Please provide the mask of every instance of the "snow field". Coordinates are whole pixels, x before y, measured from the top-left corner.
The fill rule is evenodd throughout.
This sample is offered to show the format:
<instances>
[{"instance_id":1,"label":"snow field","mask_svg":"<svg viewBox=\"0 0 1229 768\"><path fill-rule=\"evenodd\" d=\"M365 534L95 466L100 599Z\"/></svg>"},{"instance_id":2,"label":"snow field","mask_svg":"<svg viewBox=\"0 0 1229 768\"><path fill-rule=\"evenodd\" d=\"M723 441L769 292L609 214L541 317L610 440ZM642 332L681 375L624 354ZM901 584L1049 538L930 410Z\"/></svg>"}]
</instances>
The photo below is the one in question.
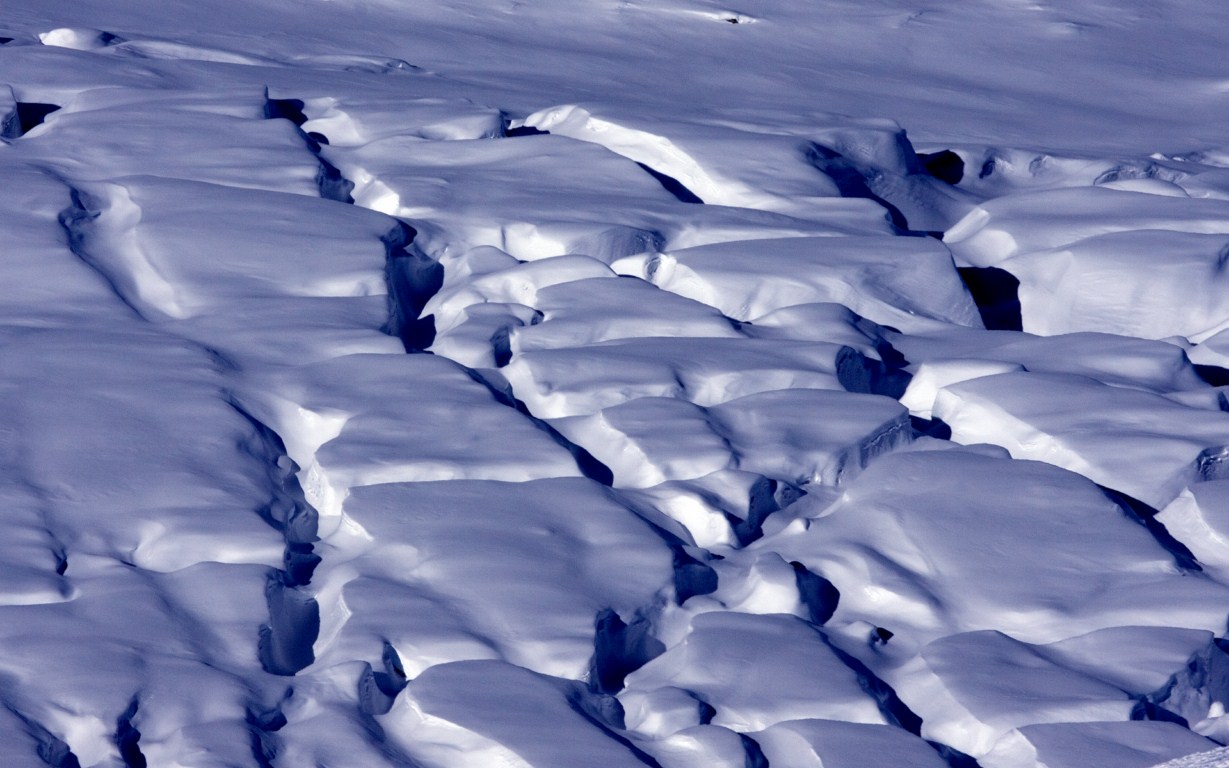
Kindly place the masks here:
<instances>
[{"instance_id":1,"label":"snow field","mask_svg":"<svg viewBox=\"0 0 1229 768\"><path fill-rule=\"evenodd\" d=\"M1049 52L1081 72L1134 73L1121 50L1157 21L1146 7L1003 8L918 13L895 2L860 12L832 2L826 60L867 62L844 80L783 67L776 81L754 65L769 51L787 63L814 46L809 10L679 2L598 4L584 17L529 7L414 9L336 2L296 15L268 3L219 9L22 9L0 49L3 264L0 451L6 512L0 571L0 758L14 766L845 766L1126 767L1214 765L1229 736L1226 632L1224 329L1225 156L1201 98L1212 74L1158 55L1155 72L1081 93L1043 117L1007 126L990 88L1021 98L1023 64ZM965 89L973 48L920 49L954 33L1000 39L1004 62ZM701 61L720 34L726 63L666 79L668 62ZM889 63L897 54L931 80L918 93ZM1162 28L1207 51L1186 13ZM1113 118L1132 126L1116 138L1080 134ZM830 100L797 109L793 89Z\"/></svg>"}]
</instances>

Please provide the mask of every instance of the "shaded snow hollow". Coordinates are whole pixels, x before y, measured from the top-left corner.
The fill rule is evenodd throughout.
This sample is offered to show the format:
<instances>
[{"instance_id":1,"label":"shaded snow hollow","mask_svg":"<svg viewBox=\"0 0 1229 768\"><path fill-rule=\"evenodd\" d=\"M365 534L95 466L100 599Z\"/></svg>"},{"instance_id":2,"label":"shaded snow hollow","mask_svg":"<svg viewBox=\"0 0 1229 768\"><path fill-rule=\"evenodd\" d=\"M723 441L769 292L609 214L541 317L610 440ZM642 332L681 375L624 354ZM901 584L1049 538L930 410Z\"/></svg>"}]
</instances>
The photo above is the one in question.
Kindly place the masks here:
<instances>
[{"instance_id":1,"label":"shaded snow hollow","mask_svg":"<svg viewBox=\"0 0 1229 768\"><path fill-rule=\"evenodd\" d=\"M304 766L783 768L1133 768L1229 766L1229 344L1229 83L1220 64L1229 11L1206 0L973 4L926 10L899 1L719 4L706 0L421 3L333 1L172 4L80 0L69 10L36 1L0 20L0 500L0 765L69 768Z\"/></svg>"}]
</instances>

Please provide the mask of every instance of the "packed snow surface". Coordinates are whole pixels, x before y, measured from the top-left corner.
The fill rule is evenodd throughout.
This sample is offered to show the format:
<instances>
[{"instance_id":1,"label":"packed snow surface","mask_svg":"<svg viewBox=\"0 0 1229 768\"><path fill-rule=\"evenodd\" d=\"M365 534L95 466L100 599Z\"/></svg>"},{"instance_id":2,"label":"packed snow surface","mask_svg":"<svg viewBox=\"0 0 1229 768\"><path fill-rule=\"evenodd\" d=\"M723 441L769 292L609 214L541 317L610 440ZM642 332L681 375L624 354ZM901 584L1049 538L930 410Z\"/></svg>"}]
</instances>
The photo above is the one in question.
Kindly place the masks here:
<instances>
[{"instance_id":1,"label":"packed snow surface","mask_svg":"<svg viewBox=\"0 0 1229 768\"><path fill-rule=\"evenodd\" d=\"M1229 319L1229 6L1209 0L911 3L903 1L535 0L260 0L220 3L28 0L0 14L0 766L62 768L388 766L435 768L878 768L1213 768L1229 763Z\"/></svg>"}]
</instances>

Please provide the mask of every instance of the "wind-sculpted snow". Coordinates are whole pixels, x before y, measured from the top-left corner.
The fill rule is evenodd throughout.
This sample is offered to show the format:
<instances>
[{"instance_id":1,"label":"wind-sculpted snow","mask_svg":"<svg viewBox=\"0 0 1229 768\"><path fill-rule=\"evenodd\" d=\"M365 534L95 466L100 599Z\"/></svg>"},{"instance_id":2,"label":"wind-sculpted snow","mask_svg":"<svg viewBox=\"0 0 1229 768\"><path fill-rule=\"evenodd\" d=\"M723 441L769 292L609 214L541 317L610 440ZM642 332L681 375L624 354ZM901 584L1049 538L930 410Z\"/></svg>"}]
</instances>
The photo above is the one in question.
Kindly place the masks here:
<instances>
[{"instance_id":1,"label":"wind-sculpted snow","mask_svg":"<svg viewBox=\"0 0 1229 768\"><path fill-rule=\"evenodd\" d=\"M952 266L951 255L944 246L929 239L844 237L829 239L792 238L780 240L725 243L653 255L643 262L642 277L664 288L718 307L735 319L752 321L772 311L795 305L824 302L839 302L865 318L911 331L935 327L928 319L951 325L980 325L971 299ZM762 277L749 283L746 279L747 268L762 270Z\"/></svg>"},{"instance_id":2,"label":"wind-sculpted snow","mask_svg":"<svg viewBox=\"0 0 1229 768\"><path fill-rule=\"evenodd\" d=\"M1229 138L1225 138L1224 9L1198 1L915 7L899 1L718 5L702 0L500 3L120 4L81 0L70 10L29 2L0 21L0 764L64 768L290 766L785 768L1149 768L1229 766L1229 455Z\"/></svg>"},{"instance_id":3,"label":"wind-sculpted snow","mask_svg":"<svg viewBox=\"0 0 1229 768\"><path fill-rule=\"evenodd\" d=\"M1225 477L1228 446L1221 444L1229 434L1229 413L1191 408L1160 395L1123 387L1110 386L1082 376L1019 371L985 375L944 387L935 400L934 415L953 427L953 438L961 442L992 443L1005 447L1017 458L1043 460L1081 474L1101 484L1130 495L1160 509L1188 484Z\"/></svg>"}]
</instances>

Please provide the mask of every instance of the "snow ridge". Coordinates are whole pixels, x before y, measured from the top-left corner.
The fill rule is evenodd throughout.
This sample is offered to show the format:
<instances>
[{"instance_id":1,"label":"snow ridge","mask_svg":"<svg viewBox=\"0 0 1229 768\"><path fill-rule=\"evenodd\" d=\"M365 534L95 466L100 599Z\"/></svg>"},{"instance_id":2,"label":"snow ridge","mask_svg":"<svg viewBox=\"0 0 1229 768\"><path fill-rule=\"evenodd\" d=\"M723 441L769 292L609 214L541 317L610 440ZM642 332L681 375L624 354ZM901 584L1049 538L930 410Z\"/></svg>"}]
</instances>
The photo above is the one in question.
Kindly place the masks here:
<instances>
[{"instance_id":1,"label":"snow ridge","mask_svg":"<svg viewBox=\"0 0 1229 768\"><path fill-rule=\"evenodd\" d=\"M812 50L817 11L685 1L598 4L587 19L530 7L402 9L343 1L282 21L267 38L233 34L221 20L83 7L80 20L31 7L0 40L5 295L0 298L0 452L6 514L0 561L0 763L17 766L664 766L1180 767L1228 764L1229 605L1225 263L1228 154L1218 146L1149 153L1032 124L1041 151L981 109L953 100L956 128L919 108L970 71L963 50L930 59L900 43L978 28L970 19L888 3L871 14L821 2L834 29L883 37L868 49L871 88L817 90L861 117L799 108L795 57ZM1012 27L1039 50L1070 58L1069 34L1107 57L1148 10L1068 9L986 8L983 31ZM732 100L664 76L720 39ZM881 69L898 51L941 81L931 95L903 95ZM263 29L285 9L228 7L236 22ZM599 59L628 78L598 92ZM746 66L767 56L781 64L778 83ZM409 23L424 60L395 46Z\"/></svg>"}]
</instances>

